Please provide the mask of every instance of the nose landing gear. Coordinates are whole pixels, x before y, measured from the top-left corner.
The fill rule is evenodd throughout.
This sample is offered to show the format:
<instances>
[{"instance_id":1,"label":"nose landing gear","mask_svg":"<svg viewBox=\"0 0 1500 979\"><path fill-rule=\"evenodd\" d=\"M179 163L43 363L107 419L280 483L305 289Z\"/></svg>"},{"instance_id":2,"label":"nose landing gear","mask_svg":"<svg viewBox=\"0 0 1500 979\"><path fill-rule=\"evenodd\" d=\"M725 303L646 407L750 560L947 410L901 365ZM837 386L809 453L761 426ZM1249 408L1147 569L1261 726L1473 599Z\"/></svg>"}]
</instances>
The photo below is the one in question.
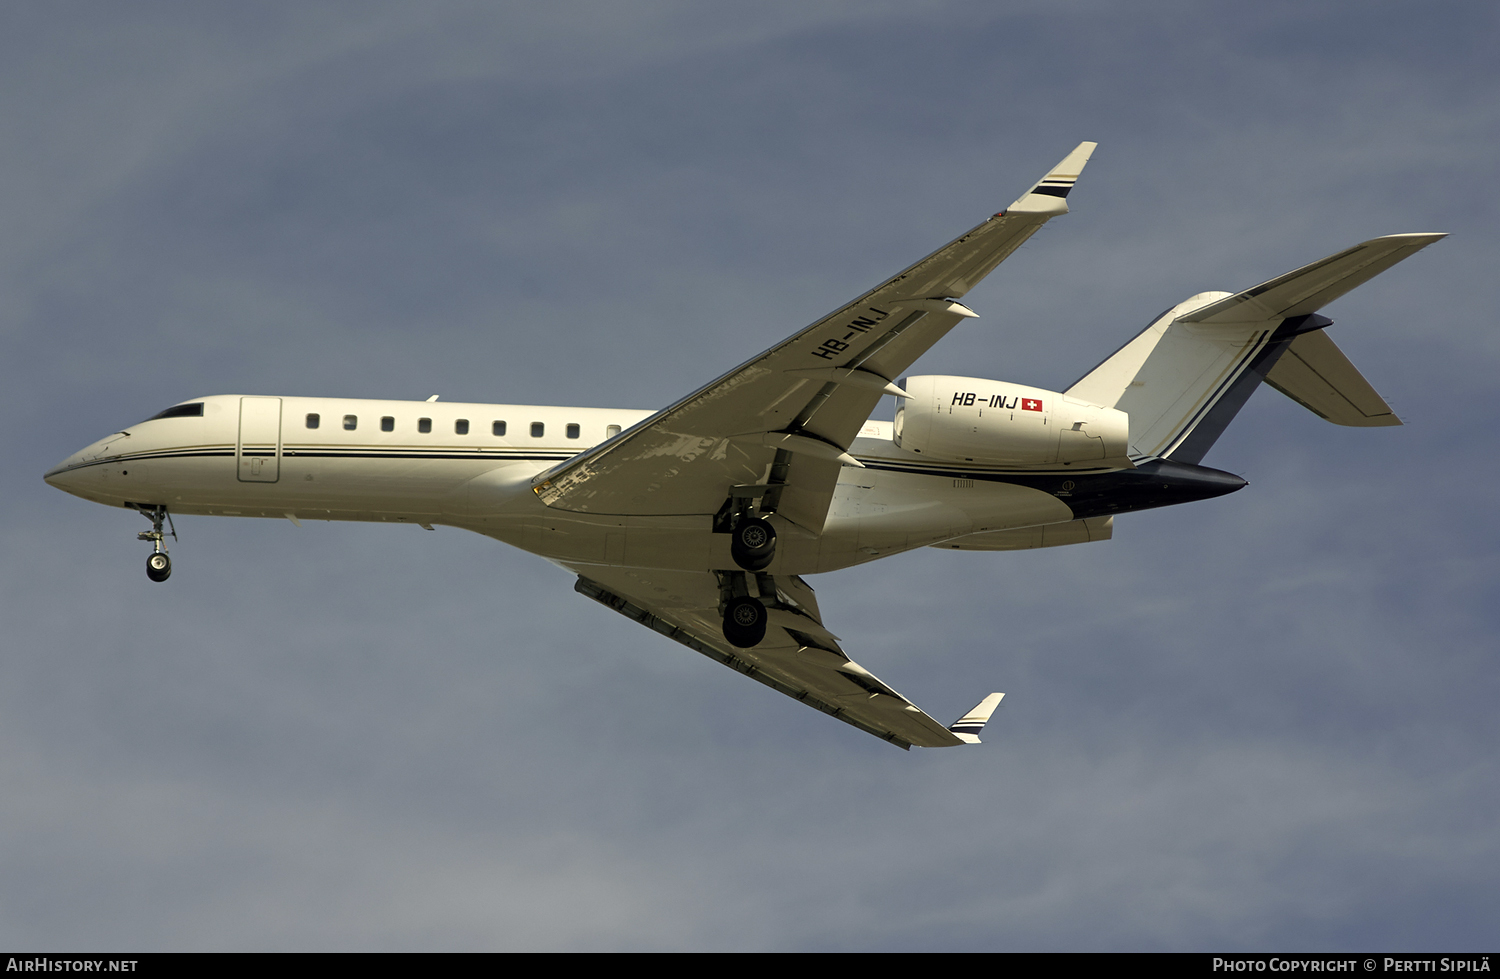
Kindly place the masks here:
<instances>
[{"instance_id":1,"label":"nose landing gear","mask_svg":"<svg viewBox=\"0 0 1500 979\"><path fill-rule=\"evenodd\" d=\"M137 539L153 542L153 551L147 561L147 575L153 582L162 582L168 579L171 573L171 560L164 546L164 539L168 532L175 542L177 536L167 508L163 505L152 505L130 504L142 514L151 520L153 529L147 532L140 532ZM164 524L169 528L165 534L163 529Z\"/></svg>"}]
</instances>

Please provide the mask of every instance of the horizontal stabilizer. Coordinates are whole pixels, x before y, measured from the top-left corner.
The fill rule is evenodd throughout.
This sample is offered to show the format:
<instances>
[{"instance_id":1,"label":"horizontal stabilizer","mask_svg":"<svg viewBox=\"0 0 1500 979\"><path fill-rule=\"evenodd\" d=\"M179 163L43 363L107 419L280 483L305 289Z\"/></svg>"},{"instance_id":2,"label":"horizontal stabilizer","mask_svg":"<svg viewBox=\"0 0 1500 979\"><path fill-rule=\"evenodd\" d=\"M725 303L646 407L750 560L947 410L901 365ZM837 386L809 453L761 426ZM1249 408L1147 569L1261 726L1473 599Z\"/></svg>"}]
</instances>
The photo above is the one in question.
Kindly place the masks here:
<instances>
[{"instance_id":1,"label":"horizontal stabilizer","mask_svg":"<svg viewBox=\"0 0 1500 979\"><path fill-rule=\"evenodd\" d=\"M949 728L952 733L966 743L975 744L981 743L979 735L1004 696L1004 693L996 692L990 694Z\"/></svg>"},{"instance_id":2,"label":"horizontal stabilizer","mask_svg":"<svg viewBox=\"0 0 1500 979\"><path fill-rule=\"evenodd\" d=\"M1403 424L1390 407L1324 331L1319 330L1298 335L1265 378L1266 383L1316 414L1334 424L1358 427L1396 426Z\"/></svg>"},{"instance_id":3,"label":"horizontal stabilizer","mask_svg":"<svg viewBox=\"0 0 1500 979\"><path fill-rule=\"evenodd\" d=\"M1337 254L1284 274L1250 289L1217 301L1178 318L1182 323L1225 324L1290 318L1316 312L1325 305L1446 235L1431 233L1393 235L1369 240Z\"/></svg>"}]
</instances>

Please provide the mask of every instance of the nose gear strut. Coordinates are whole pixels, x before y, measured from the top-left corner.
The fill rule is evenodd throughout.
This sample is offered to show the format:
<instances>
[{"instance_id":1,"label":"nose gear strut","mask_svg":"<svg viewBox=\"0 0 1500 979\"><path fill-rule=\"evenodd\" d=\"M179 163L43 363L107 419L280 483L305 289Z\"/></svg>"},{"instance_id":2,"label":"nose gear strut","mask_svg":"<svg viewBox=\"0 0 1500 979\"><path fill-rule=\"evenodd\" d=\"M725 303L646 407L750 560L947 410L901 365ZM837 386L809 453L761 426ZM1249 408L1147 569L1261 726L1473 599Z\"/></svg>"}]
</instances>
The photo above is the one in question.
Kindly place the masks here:
<instances>
[{"instance_id":1,"label":"nose gear strut","mask_svg":"<svg viewBox=\"0 0 1500 979\"><path fill-rule=\"evenodd\" d=\"M171 576L171 560L164 546L165 537L168 532L174 541L178 539L169 513L165 505L128 504L152 521L153 530L138 533L138 540L153 542L153 551L147 561L147 575L153 582L162 582ZM165 534L163 531L164 522L168 529Z\"/></svg>"}]
</instances>

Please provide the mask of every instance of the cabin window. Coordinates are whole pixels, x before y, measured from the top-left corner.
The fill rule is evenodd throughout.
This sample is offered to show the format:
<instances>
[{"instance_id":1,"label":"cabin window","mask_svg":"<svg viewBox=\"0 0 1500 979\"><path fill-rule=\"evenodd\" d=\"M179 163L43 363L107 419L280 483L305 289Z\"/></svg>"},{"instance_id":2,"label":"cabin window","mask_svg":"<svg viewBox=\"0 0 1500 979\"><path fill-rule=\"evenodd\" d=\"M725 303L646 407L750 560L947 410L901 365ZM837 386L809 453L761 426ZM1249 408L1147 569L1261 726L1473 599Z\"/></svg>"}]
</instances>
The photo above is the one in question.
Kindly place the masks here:
<instances>
[{"instance_id":1,"label":"cabin window","mask_svg":"<svg viewBox=\"0 0 1500 979\"><path fill-rule=\"evenodd\" d=\"M308 413L306 416L306 427L309 429L315 429L319 428L320 422L320 415L317 413Z\"/></svg>"},{"instance_id":2,"label":"cabin window","mask_svg":"<svg viewBox=\"0 0 1500 979\"><path fill-rule=\"evenodd\" d=\"M569 423L566 428L566 437L569 439L578 439L580 436L580 425L576 423Z\"/></svg>"},{"instance_id":3,"label":"cabin window","mask_svg":"<svg viewBox=\"0 0 1500 979\"><path fill-rule=\"evenodd\" d=\"M492 434L495 436L502 436L506 435L507 425L505 421L501 420L497 420L492 423Z\"/></svg>"},{"instance_id":4,"label":"cabin window","mask_svg":"<svg viewBox=\"0 0 1500 979\"><path fill-rule=\"evenodd\" d=\"M606 437L611 438L617 435L621 432L621 426L612 424L606 427Z\"/></svg>"},{"instance_id":5,"label":"cabin window","mask_svg":"<svg viewBox=\"0 0 1500 979\"><path fill-rule=\"evenodd\" d=\"M545 426L543 422L533 422L531 424L530 431L531 437L536 438L544 437Z\"/></svg>"},{"instance_id":6,"label":"cabin window","mask_svg":"<svg viewBox=\"0 0 1500 979\"><path fill-rule=\"evenodd\" d=\"M418 421L418 429L419 433L430 433L432 429L432 422L431 418L420 418Z\"/></svg>"},{"instance_id":7,"label":"cabin window","mask_svg":"<svg viewBox=\"0 0 1500 979\"><path fill-rule=\"evenodd\" d=\"M391 416L382 416L380 427L382 432L394 432L394 418Z\"/></svg>"},{"instance_id":8,"label":"cabin window","mask_svg":"<svg viewBox=\"0 0 1500 979\"><path fill-rule=\"evenodd\" d=\"M358 422L357 416L351 414L343 416L343 429L351 431L356 430Z\"/></svg>"},{"instance_id":9,"label":"cabin window","mask_svg":"<svg viewBox=\"0 0 1500 979\"><path fill-rule=\"evenodd\" d=\"M469 419L459 419L455 421L454 431L456 435L467 435L469 432Z\"/></svg>"}]
</instances>

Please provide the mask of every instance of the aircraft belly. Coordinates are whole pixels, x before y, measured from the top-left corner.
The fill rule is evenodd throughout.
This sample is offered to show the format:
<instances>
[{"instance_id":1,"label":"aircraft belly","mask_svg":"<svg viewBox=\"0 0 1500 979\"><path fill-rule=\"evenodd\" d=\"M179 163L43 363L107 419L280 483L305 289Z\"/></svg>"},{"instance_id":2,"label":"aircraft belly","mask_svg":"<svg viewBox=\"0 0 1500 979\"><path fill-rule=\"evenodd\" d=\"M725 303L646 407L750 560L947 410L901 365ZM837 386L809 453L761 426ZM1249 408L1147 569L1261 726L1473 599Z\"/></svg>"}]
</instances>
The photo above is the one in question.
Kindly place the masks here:
<instances>
[{"instance_id":1,"label":"aircraft belly","mask_svg":"<svg viewBox=\"0 0 1500 979\"><path fill-rule=\"evenodd\" d=\"M838 488L820 544L819 571L829 571L973 533L1052 524L1074 519L1068 506L1049 493L1016 484L867 469L847 471Z\"/></svg>"},{"instance_id":2,"label":"aircraft belly","mask_svg":"<svg viewBox=\"0 0 1500 979\"><path fill-rule=\"evenodd\" d=\"M602 565L696 571L734 568L727 534L712 534L712 515L639 516L597 515L548 508L533 498L529 507L519 500L514 507L471 515L459 525L554 561L575 565Z\"/></svg>"},{"instance_id":3,"label":"aircraft belly","mask_svg":"<svg viewBox=\"0 0 1500 979\"><path fill-rule=\"evenodd\" d=\"M735 569L728 533L714 533L712 513L644 516L592 514L563 510L542 504L529 490L508 500L506 505L475 510L458 525L568 566L630 567L698 572ZM767 570L771 574L804 574L819 571L820 539L779 517L771 517L778 530L777 556Z\"/></svg>"},{"instance_id":4,"label":"aircraft belly","mask_svg":"<svg viewBox=\"0 0 1500 979\"><path fill-rule=\"evenodd\" d=\"M773 515L778 531L777 557L767 571L773 574L812 574L841 568L973 533L1059 523L1074 519L1070 509L1051 494L1020 485L914 474L847 469L845 479L839 486L822 535L816 537ZM563 564L701 571L734 569L728 535L711 533L711 514L633 516L578 513L545 506L528 493L507 496L507 503L487 510L476 509L460 525Z\"/></svg>"}]
</instances>

